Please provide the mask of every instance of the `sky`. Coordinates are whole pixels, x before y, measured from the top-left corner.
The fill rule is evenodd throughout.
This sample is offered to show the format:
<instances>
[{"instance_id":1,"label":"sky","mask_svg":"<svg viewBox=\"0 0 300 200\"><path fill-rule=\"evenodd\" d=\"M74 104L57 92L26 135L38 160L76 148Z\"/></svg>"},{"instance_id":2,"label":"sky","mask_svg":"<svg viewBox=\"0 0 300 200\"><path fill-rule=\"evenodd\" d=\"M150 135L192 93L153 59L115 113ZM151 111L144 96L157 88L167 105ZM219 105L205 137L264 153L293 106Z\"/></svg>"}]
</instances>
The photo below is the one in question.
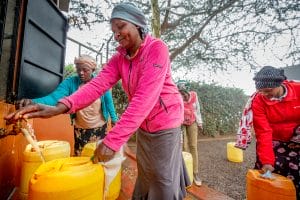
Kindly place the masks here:
<instances>
[{"instance_id":1,"label":"sky","mask_svg":"<svg viewBox=\"0 0 300 200\"><path fill-rule=\"evenodd\" d=\"M215 83L222 86L227 87L233 87L242 89L246 95L250 95L255 92L254 83L252 79L254 77L255 71L251 70L249 66L244 63L237 63L242 66L242 70L238 70L234 68L226 72L219 71L215 75L210 72L204 72L199 70L191 71L189 78L192 80L197 80L201 82L211 83ZM99 47L102 43L102 39L110 37L110 28L109 24L103 24L96 26L91 30L80 31L70 28L67 34L69 38L70 37L80 42L89 46L88 44L93 44ZM256 60L259 66L270 65L276 67L284 67L288 61L284 61L280 62L276 57L277 56L284 52L284 48L288 43L286 38L282 38L281 42L282 44L275 45L282 48L277 48L277 51L270 47L257 47L254 54ZM78 56L78 45L74 43L67 40L65 64L73 63L74 57ZM178 72L173 74L173 78L176 80L181 79L182 72ZM82 48L82 49L84 53L84 48Z\"/></svg>"}]
</instances>

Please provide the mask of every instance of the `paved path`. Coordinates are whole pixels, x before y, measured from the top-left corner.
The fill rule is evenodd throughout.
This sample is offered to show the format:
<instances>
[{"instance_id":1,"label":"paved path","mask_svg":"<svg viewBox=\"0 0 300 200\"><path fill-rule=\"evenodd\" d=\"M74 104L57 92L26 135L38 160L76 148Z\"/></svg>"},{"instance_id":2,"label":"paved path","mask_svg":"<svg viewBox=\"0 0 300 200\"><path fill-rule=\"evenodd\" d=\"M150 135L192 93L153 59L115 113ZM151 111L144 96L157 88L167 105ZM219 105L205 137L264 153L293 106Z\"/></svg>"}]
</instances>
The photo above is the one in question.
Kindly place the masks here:
<instances>
[{"instance_id":1,"label":"paved path","mask_svg":"<svg viewBox=\"0 0 300 200\"><path fill-rule=\"evenodd\" d=\"M122 181L122 187L120 195L118 199L119 200L126 200L130 199L132 194L134 185L137 175L136 159L135 152L135 145L134 143L130 143L126 146L125 150L125 154L128 158L123 162ZM187 189L188 193L188 196L184 199L187 200L192 200L196 199L201 200L234 200L226 195L206 186L207 185L203 185L200 187L198 187L193 184Z\"/></svg>"},{"instance_id":2,"label":"paved path","mask_svg":"<svg viewBox=\"0 0 300 200\"><path fill-rule=\"evenodd\" d=\"M229 136L215 137L210 137L206 138L205 136L205 138L201 137L198 137L198 141L211 141L226 140L230 140L228 139L235 141L236 137L237 136L232 135L234 136Z\"/></svg>"}]
</instances>

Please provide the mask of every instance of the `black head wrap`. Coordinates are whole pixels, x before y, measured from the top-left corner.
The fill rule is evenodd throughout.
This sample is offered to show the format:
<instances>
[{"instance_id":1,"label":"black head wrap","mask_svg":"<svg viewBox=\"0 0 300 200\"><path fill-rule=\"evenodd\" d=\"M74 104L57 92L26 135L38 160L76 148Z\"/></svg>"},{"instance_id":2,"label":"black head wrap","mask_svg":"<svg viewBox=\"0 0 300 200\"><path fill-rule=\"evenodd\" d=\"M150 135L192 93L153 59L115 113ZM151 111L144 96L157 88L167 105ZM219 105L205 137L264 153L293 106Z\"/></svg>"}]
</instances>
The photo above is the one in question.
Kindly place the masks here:
<instances>
[{"instance_id":1,"label":"black head wrap","mask_svg":"<svg viewBox=\"0 0 300 200\"><path fill-rule=\"evenodd\" d=\"M253 79L255 82L256 89L271 88L279 87L284 80L286 80L286 76L284 74L284 70L282 69L275 68L271 66L264 66L255 76Z\"/></svg>"}]
</instances>

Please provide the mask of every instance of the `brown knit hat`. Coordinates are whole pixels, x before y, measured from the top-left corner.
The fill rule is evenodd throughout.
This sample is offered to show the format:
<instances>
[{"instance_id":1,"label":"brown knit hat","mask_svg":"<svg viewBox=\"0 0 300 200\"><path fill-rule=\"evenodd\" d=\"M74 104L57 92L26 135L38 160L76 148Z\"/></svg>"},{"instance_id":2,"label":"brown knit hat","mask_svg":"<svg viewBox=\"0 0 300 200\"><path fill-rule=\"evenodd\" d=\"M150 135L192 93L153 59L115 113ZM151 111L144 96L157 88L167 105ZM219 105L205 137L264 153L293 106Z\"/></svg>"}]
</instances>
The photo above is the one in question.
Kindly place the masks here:
<instances>
[{"instance_id":1,"label":"brown knit hat","mask_svg":"<svg viewBox=\"0 0 300 200\"><path fill-rule=\"evenodd\" d=\"M275 68L271 66L264 66L255 76L253 79L255 82L256 89L271 88L279 87L284 80L286 80L286 76L284 74L284 70L282 69Z\"/></svg>"}]
</instances>

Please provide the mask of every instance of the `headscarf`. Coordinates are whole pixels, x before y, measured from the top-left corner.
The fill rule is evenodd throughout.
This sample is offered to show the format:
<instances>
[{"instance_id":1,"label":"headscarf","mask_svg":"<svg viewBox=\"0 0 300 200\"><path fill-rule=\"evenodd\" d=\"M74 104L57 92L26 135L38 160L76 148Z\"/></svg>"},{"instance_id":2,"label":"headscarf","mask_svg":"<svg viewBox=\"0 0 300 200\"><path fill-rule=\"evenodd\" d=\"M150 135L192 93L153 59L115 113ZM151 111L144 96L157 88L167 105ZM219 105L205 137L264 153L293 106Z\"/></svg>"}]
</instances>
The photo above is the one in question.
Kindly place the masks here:
<instances>
[{"instance_id":1,"label":"headscarf","mask_svg":"<svg viewBox=\"0 0 300 200\"><path fill-rule=\"evenodd\" d=\"M95 60L95 59L88 55L81 55L77 58L78 57L75 57L74 62L75 65L80 64L84 64L90 68L90 69L95 70L97 65L96 61Z\"/></svg>"},{"instance_id":2,"label":"headscarf","mask_svg":"<svg viewBox=\"0 0 300 200\"><path fill-rule=\"evenodd\" d=\"M146 18L144 14L134 3L129 2L125 2L117 5L113 8L110 21L111 20L114 19L122 19L134 24L140 27L142 34L146 34L148 32Z\"/></svg>"},{"instance_id":3,"label":"headscarf","mask_svg":"<svg viewBox=\"0 0 300 200\"><path fill-rule=\"evenodd\" d=\"M183 80L179 80L176 84L178 89L180 90L178 91L181 91L185 93L189 93L190 87L190 85L187 81Z\"/></svg>"},{"instance_id":4,"label":"headscarf","mask_svg":"<svg viewBox=\"0 0 300 200\"><path fill-rule=\"evenodd\" d=\"M278 69L271 66L264 66L255 76L253 79L255 82L256 89L271 88L279 87L284 80L286 80L286 76L284 74L284 70L282 69Z\"/></svg>"}]
</instances>

